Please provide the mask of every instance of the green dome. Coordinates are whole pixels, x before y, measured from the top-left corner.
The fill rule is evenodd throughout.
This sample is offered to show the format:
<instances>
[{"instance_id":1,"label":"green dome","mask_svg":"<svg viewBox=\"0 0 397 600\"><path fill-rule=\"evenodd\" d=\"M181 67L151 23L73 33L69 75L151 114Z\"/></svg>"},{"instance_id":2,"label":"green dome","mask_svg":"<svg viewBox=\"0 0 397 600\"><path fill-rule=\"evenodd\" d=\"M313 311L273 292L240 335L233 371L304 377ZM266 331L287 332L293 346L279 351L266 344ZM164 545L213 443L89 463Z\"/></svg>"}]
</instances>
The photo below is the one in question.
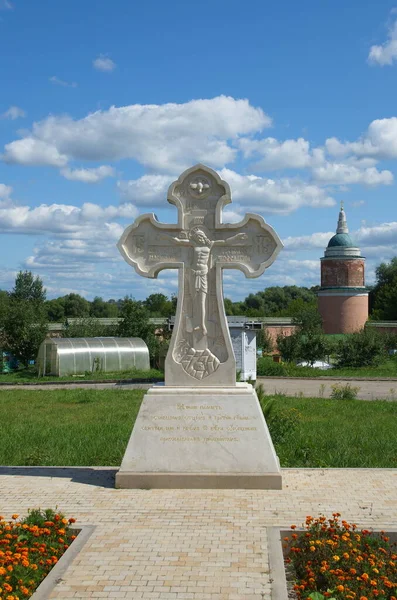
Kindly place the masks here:
<instances>
[{"instance_id":1,"label":"green dome","mask_svg":"<svg viewBox=\"0 0 397 600\"><path fill-rule=\"evenodd\" d=\"M330 240L328 244L328 247L349 247L353 248L355 246L354 245L348 233L336 233Z\"/></svg>"}]
</instances>

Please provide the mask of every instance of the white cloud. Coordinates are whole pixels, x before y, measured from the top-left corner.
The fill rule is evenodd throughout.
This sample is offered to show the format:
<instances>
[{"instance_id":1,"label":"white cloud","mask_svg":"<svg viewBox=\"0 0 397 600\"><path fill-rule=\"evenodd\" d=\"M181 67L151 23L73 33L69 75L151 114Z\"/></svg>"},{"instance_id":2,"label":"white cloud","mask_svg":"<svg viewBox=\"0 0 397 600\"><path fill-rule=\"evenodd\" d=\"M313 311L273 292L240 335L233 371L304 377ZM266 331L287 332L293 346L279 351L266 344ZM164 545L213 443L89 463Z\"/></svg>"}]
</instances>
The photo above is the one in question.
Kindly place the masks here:
<instances>
[{"instance_id":1,"label":"white cloud","mask_svg":"<svg viewBox=\"0 0 397 600\"><path fill-rule=\"evenodd\" d=\"M69 117L50 117L33 125L32 132L22 139L6 144L4 159L9 162L24 164L48 164L52 166L65 166L68 159L97 161L130 158L151 169L177 173L197 162L203 162L220 168L235 159L237 150L231 143L240 136L260 130L270 125L272 120L260 109L251 106L247 100L236 100L230 97L220 96L209 100L193 100L184 104L144 105L133 105L122 107L112 107L106 111L97 111L80 120L74 120Z\"/></svg>"},{"instance_id":2,"label":"white cloud","mask_svg":"<svg viewBox=\"0 0 397 600\"><path fill-rule=\"evenodd\" d=\"M305 250L315 248L321 248L323 249L327 246L330 239L336 232L318 232L310 235L300 236L290 236L284 239L283 241L286 250Z\"/></svg>"},{"instance_id":3,"label":"white cloud","mask_svg":"<svg viewBox=\"0 0 397 600\"><path fill-rule=\"evenodd\" d=\"M309 166L312 160L309 142L300 137L298 140L291 139L281 142L272 137L268 137L260 140L245 138L239 139L239 146L243 153L244 157L249 158L253 156L259 156L263 157L255 164L255 169L275 170L288 168L301 169Z\"/></svg>"},{"instance_id":4,"label":"white cloud","mask_svg":"<svg viewBox=\"0 0 397 600\"><path fill-rule=\"evenodd\" d=\"M123 204L119 206L108 206L104 208L98 205L90 203L86 203L79 207L70 205L54 204L50 205L42 204L38 207L20 206L14 205L0 208L0 231L16 233L49 233L54 234L79 232L82 228L89 229L93 227L93 222L102 221L106 223L109 219L122 218L135 218L137 214L137 208L131 204ZM111 229L114 224L107 224ZM121 229L117 229L117 233L121 233ZM88 235L86 230L83 235ZM97 235L97 229L93 232Z\"/></svg>"},{"instance_id":5,"label":"white cloud","mask_svg":"<svg viewBox=\"0 0 397 600\"><path fill-rule=\"evenodd\" d=\"M115 169L107 165L103 165L97 168L79 169L75 169L65 168L60 171L62 176L69 180L82 182L87 183L96 183L107 177L115 177Z\"/></svg>"},{"instance_id":6,"label":"white cloud","mask_svg":"<svg viewBox=\"0 0 397 600\"><path fill-rule=\"evenodd\" d=\"M353 165L340 163L330 163L314 168L312 172L314 179L318 182L326 184L339 184L343 185L356 184L362 184L368 186L385 185L389 185L393 183L393 174L388 170L379 171L374 167L370 167L361 169Z\"/></svg>"},{"instance_id":7,"label":"white cloud","mask_svg":"<svg viewBox=\"0 0 397 600\"><path fill-rule=\"evenodd\" d=\"M0 201L2 202L7 201L10 199L12 191L12 187L10 186L8 186L2 183L0 183Z\"/></svg>"},{"instance_id":8,"label":"white cloud","mask_svg":"<svg viewBox=\"0 0 397 600\"><path fill-rule=\"evenodd\" d=\"M383 66L388 65L392 65L397 58L397 19L390 28L388 33L388 37L386 41L381 45L373 45L370 49L368 60L369 64L374 65L378 65Z\"/></svg>"},{"instance_id":9,"label":"white cloud","mask_svg":"<svg viewBox=\"0 0 397 600\"><path fill-rule=\"evenodd\" d=\"M0 117L0 118L4 119L8 119L15 120L19 118L22 118L26 116L26 112L22 109L20 107L14 106L10 106L8 110L3 113Z\"/></svg>"},{"instance_id":10,"label":"white cloud","mask_svg":"<svg viewBox=\"0 0 397 600\"><path fill-rule=\"evenodd\" d=\"M68 82L59 78L56 76L52 76L48 79L51 83L65 87L67 87L76 88L78 84L75 82Z\"/></svg>"},{"instance_id":11,"label":"white cloud","mask_svg":"<svg viewBox=\"0 0 397 600\"><path fill-rule=\"evenodd\" d=\"M116 64L113 60L106 56L101 54L101 55L94 60L93 61L93 65L95 69L100 71L107 72L111 72L116 68Z\"/></svg>"},{"instance_id":12,"label":"white cloud","mask_svg":"<svg viewBox=\"0 0 397 600\"><path fill-rule=\"evenodd\" d=\"M10 0L0 0L0 10L11 10L15 7L14 6Z\"/></svg>"},{"instance_id":13,"label":"white cloud","mask_svg":"<svg viewBox=\"0 0 397 600\"><path fill-rule=\"evenodd\" d=\"M229 169L222 169L219 174L230 184L234 200L237 204L257 210L263 213L289 214L302 206L321 207L333 206L335 202L326 191L316 185L293 179L284 178L276 180L250 175L243 176Z\"/></svg>"},{"instance_id":14,"label":"white cloud","mask_svg":"<svg viewBox=\"0 0 397 600\"><path fill-rule=\"evenodd\" d=\"M371 122L367 131L357 142L342 142L336 138L330 138L326 140L325 145L327 150L331 155L339 157L351 154L360 157L373 157L377 159L393 159L397 158L397 117L389 117L391 118L378 119Z\"/></svg>"},{"instance_id":15,"label":"white cloud","mask_svg":"<svg viewBox=\"0 0 397 600\"><path fill-rule=\"evenodd\" d=\"M58 149L53 144L31 137L20 139L5 145L5 153L2 157L4 161L11 164L15 163L27 166L48 166L61 167L67 165L67 156L63 154L59 153Z\"/></svg>"},{"instance_id":16,"label":"white cloud","mask_svg":"<svg viewBox=\"0 0 397 600\"><path fill-rule=\"evenodd\" d=\"M375 246L397 246L397 222L390 222L381 224L369 227L370 226L363 226L355 233L355 237L362 247Z\"/></svg>"},{"instance_id":17,"label":"white cloud","mask_svg":"<svg viewBox=\"0 0 397 600\"><path fill-rule=\"evenodd\" d=\"M134 203L139 206L164 206L166 199L168 186L177 178L173 176L161 175L145 175L138 179L126 181L118 181L117 184L123 199Z\"/></svg>"}]
</instances>

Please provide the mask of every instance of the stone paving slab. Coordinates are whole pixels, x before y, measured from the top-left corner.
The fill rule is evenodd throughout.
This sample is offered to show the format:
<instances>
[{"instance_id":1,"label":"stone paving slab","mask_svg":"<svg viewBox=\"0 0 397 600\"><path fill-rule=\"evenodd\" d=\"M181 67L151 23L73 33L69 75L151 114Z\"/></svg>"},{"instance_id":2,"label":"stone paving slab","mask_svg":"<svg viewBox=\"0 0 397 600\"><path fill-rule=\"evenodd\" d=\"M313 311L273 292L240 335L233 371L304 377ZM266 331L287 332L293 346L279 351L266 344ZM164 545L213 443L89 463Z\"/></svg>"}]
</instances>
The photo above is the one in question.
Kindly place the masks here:
<instances>
[{"instance_id":1,"label":"stone paving slab","mask_svg":"<svg viewBox=\"0 0 397 600\"><path fill-rule=\"evenodd\" d=\"M300 525L308 514L330 514L337 510L345 518L363 527L397 528L397 469L283 469L283 491L226 490L117 490L112 487L116 469L108 468L0 467L0 513L8 517L15 512L25 514L32 507L57 507L68 516L78 518L78 523L96 525L96 529L52 593L50 598L125 598L151 600L237 600L270 598L269 562L266 532L268 526L288 527L292 523Z\"/></svg>"}]
</instances>

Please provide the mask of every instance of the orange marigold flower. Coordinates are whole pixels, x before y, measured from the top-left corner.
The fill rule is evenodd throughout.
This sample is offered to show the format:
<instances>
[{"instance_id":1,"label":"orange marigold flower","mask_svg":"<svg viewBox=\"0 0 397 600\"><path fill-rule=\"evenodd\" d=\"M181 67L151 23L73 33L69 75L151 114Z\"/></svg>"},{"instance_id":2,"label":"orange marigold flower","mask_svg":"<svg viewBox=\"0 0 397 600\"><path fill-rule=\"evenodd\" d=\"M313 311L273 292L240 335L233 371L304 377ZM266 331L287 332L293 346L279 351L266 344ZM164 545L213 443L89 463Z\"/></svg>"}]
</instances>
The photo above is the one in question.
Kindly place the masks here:
<instances>
[{"instance_id":1,"label":"orange marigold flower","mask_svg":"<svg viewBox=\"0 0 397 600\"><path fill-rule=\"evenodd\" d=\"M76 522L76 519L74 518L69 518L69 523L71 524ZM291 528L295 528L295 526L292 527L291 525Z\"/></svg>"},{"instance_id":2,"label":"orange marigold flower","mask_svg":"<svg viewBox=\"0 0 397 600\"><path fill-rule=\"evenodd\" d=\"M12 586L7 583L5 583L4 586L4 590L8 592L14 591L13 590Z\"/></svg>"},{"instance_id":3,"label":"orange marigold flower","mask_svg":"<svg viewBox=\"0 0 397 600\"><path fill-rule=\"evenodd\" d=\"M296 529L296 525L292 525L289 527L293 530Z\"/></svg>"},{"instance_id":4,"label":"orange marigold flower","mask_svg":"<svg viewBox=\"0 0 397 600\"><path fill-rule=\"evenodd\" d=\"M340 557L338 555L335 555L331 558L334 558L332 559L336 561L336 562L340 560Z\"/></svg>"},{"instance_id":5,"label":"orange marigold flower","mask_svg":"<svg viewBox=\"0 0 397 600\"><path fill-rule=\"evenodd\" d=\"M338 585L337 587L336 585L336 590L340 592L343 592L345 588L344 587L343 585Z\"/></svg>"},{"instance_id":6,"label":"orange marigold flower","mask_svg":"<svg viewBox=\"0 0 397 600\"><path fill-rule=\"evenodd\" d=\"M316 547L314 546L310 546L310 548L309 548L311 552L315 552L316 551Z\"/></svg>"},{"instance_id":7,"label":"orange marigold flower","mask_svg":"<svg viewBox=\"0 0 397 600\"><path fill-rule=\"evenodd\" d=\"M19 514L16 514L16 513L12 515L12 519L15 520L19 517Z\"/></svg>"}]
</instances>

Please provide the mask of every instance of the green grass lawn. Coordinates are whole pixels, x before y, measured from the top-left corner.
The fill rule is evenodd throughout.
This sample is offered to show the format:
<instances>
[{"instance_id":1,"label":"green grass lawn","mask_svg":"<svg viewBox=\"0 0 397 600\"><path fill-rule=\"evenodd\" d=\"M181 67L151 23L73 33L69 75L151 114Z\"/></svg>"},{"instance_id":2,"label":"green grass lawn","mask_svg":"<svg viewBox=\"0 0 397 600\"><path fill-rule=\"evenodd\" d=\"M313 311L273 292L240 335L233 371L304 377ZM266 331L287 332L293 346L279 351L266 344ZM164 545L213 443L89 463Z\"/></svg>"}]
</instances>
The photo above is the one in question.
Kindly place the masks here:
<instances>
[{"instance_id":1,"label":"green grass lawn","mask_svg":"<svg viewBox=\"0 0 397 600\"><path fill-rule=\"evenodd\" d=\"M116 466L120 464L145 391L139 390L34 390L19 389L15 390L0 390L0 465ZM274 398L269 420L269 425L282 467L397 467L397 403L382 401L340 401L324 399L290 398L280 396L264 397L263 404Z\"/></svg>"},{"instance_id":2,"label":"green grass lawn","mask_svg":"<svg viewBox=\"0 0 397 600\"><path fill-rule=\"evenodd\" d=\"M265 398L262 407L273 397L273 404L268 423L280 462L283 467L365 468L397 468L397 403L384 401L337 400L312 398L294 398L279 395Z\"/></svg>"},{"instance_id":3,"label":"green grass lawn","mask_svg":"<svg viewBox=\"0 0 397 600\"><path fill-rule=\"evenodd\" d=\"M20 383L42 383L47 381L58 382L67 381L102 380L110 379L127 380L144 379L150 381L164 380L164 373L156 369L151 369L148 371L132 370L113 372L88 372L84 374L76 376L70 376L60 377L52 376L38 377L35 369L21 369L13 372L0 374L0 383L7 383L11 384Z\"/></svg>"},{"instance_id":4,"label":"green grass lawn","mask_svg":"<svg viewBox=\"0 0 397 600\"><path fill-rule=\"evenodd\" d=\"M4 416L0 421L0 465L46 465L103 466L120 465L135 420L144 394L144 390L94 390L90 389L62 390L21 390L0 390L0 414Z\"/></svg>"}]
</instances>

